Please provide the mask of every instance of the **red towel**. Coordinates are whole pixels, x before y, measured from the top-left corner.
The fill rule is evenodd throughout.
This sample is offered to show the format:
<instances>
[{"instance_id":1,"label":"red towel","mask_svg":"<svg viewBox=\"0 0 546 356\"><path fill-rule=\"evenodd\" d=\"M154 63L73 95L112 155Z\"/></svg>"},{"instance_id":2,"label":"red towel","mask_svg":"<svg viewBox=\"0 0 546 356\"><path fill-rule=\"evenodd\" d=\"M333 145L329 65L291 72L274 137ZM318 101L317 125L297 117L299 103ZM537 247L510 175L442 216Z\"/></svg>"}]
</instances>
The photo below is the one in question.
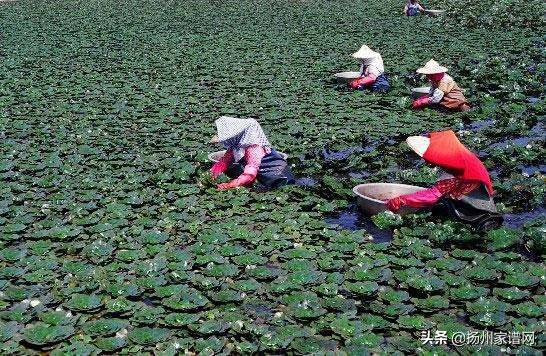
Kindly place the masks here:
<instances>
[{"instance_id":1,"label":"red towel","mask_svg":"<svg viewBox=\"0 0 546 356\"><path fill-rule=\"evenodd\" d=\"M469 181L477 181L481 182L485 185L490 196L492 196L494 191L488 171L478 157L464 146L458 139L453 131L447 130L448 131L434 132L429 134L430 140L430 144L423 156L426 161L432 164L440 167L457 178Z\"/></svg>"}]
</instances>

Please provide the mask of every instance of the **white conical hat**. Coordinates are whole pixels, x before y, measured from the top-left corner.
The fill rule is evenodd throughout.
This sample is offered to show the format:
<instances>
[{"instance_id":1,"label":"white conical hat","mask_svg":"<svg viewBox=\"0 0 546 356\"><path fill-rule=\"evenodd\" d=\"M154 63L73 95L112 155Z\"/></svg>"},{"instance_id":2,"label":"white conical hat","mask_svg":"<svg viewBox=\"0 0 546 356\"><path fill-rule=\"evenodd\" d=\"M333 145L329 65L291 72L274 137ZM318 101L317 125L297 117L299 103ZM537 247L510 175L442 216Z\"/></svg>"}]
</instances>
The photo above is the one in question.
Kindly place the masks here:
<instances>
[{"instance_id":1,"label":"white conical hat","mask_svg":"<svg viewBox=\"0 0 546 356\"><path fill-rule=\"evenodd\" d=\"M424 154L427 150L430 144L430 140L428 137L420 136L411 136L406 139L407 144L409 145L411 149L421 157L423 157Z\"/></svg>"},{"instance_id":2,"label":"white conical hat","mask_svg":"<svg viewBox=\"0 0 546 356\"><path fill-rule=\"evenodd\" d=\"M223 116L215 121L217 129L218 142L222 143L227 149L232 149L234 152L234 157L236 162L240 160L244 155L246 146L257 145L264 147L266 153L270 153L270 144L259 123L253 118L244 119L225 116Z\"/></svg>"},{"instance_id":3,"label":"white conical hat","mask_svg":"<svg viewBox=\"0 0 546 356\"><path fill-rule=\"evenodd\" d=\"M416 72L422 74L431 74L444 73L448 71L447 67L440 66L439 63L432 59L426 63L424 67L419 68Z\"/></svg>"},{"instance_id":4,"label":"white conical hat","mask_svg":"<svg viewBox=\"0 0 546 356\"><path fill-rule=\"evenodd\" d=\"M365 59L374 58L380 55L379 54L379 53L374 51L367 46L368 45L363 45L358 51L352 54L353 57L357 59Z\"/></svg>"}]
</instances>

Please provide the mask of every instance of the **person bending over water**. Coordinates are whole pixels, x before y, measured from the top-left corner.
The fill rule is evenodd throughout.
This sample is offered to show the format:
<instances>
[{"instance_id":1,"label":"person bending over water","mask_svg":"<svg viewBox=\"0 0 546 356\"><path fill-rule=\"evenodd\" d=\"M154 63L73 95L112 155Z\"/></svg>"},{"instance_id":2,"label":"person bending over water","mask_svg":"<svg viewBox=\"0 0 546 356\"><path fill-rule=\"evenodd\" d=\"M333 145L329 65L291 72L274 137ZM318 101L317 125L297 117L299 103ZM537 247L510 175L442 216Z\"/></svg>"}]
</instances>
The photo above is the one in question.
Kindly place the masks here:
<instances>
[{"instance_id":1,"label":"person bending over water","mask_svg":"<svg viewBox=\"0 0 546 356\"><path fill-rule=\"evenodd\" d=\"M382 57L379 53L372 50L364 44L359 50L352 55L356 59L360 60L361 64L360 71L360 77L353 80L348 85L353 89L358 90L362 90L365 88L371 88L372 91L377 92L385 92L389 90L389 85L388 80L384 73L385 71Z\"/></svg>"},{"instance_id":2,"label":"person bending over water","mask_svg":"<svg viewBox=\"0 0 546 356\"><path fill-rule=\"evenodd\" d=\"M418 109L432 104L436 104L452 110L465 111L470 109L468 102L462 92L462 90L453 79L452 77L447 74L447 68L440 66L435 60L431 60L423 67L418 69L416 73L425 74L431 83L431 88L429 94L416 99L412 104L413 109Z\"/></svg>"},{"instance_id":3,"label":"person bending over water","mask_svg":"<svg viewBox=\"0 0 546 356\"><path fill-rule=\"evenodd\" d=\"M272 148L259 123L254 119L243 119L223 116L216 120L217 134L211 141L216 143L220 143L226 148L226 152L220 160L213 165L211 172L215 178L224 173L233 178L230 182L218 184L218 189L223 190L252 185L257 180L261 189L273 189L286 184L294 184L294 179L288 167L286 159Z\"/></svg>"},{"instance_id":4,"label":"person bending over water","mask_svg":"<svg viewBox=\"0 0 546 356\"><path fill-rule=\"evenodd\" d=\"M431 132L428 137L420 136L408 137L407 142L411 149L429 163L441 168L449 174L441 177L439 181L430 188L414 193L393 198L387 201L387 207L394 213L404 206L416 208L429 207L441 202L449 213L461 220L470 223L479 230L485 230L502 225L502 216L498 214L493 199L493 186L488 171L478 157L464 146L458 139L452 130L437 132Z\"/></svg>"}]
</instances>

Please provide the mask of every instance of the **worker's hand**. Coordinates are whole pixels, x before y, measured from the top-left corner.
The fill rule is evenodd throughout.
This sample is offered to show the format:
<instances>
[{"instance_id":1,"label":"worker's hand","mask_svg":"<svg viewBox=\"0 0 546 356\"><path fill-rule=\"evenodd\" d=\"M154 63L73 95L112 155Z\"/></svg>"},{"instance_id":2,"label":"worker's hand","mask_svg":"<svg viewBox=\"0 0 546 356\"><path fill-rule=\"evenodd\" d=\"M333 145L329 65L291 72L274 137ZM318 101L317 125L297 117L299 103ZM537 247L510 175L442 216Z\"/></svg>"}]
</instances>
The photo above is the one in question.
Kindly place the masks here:
<instances>
[{"instance_id":1,"label":"worker's hand","mask_svg":"<svg viewBox=\"0 0 546 356\"><path fill-rule=\"evenodd\" d=\"M220 190L224 190L233 189L239 187L240 185L236 178L234 179L229 182L225 183L221 183L217 185L217 189Z\"/></svg>"},{"instance_id":2,"label":"worker's hand","mask_svg":"<svg viewBox=\"0 0 546 356\"><path fill-rule=\"evenodd\" d=\"M387 202L387 207L390 211L395 212L397 212L400 208L406 204L405 199L402 197L394 197L396 198L389 199Z\"/></svg>"},{"instance_id":3,"label":"worker's hand","mask_svg":"<svg viewBox=\"0 0 546 356\"><path fill-rule=\"evenodd\" d=\"M426 106L430 104L430 100L429 96L423 96L413 101L412 106L413 109L418 109Z\"/></svg>"},{"instance_id":4,"label":"worker's hand","mask_svg":"<svg viewBox=\"0 0 546 356\"><path fill-rule=\"evenodd\" d=\"M244 186L251 185L254 180L255 180L256 176L252 174L243 173L237 178L230 181L230 182L218 184L217 188L220 190L225 190L239 187Z\"/></svg>"},{"instance_id":5,"label":"worker's hand","mask_svg":"<svg viewBox=\"0 0 546 356\"><path fill-rule=\"evenodd\" d=\"M370 85L374 83L374 79L368 76L364 77L360 77L352 80L349 84L351 88L356 90L361 88L362 87Z\"/></svg>"},{"instance_id":6,"label":"worker's hand","mask_svg":"<svg viewBox=\"0 0 546 356\"><path fill-rule=\"evenodd\" d=\"M360 78L358 78L351 80L349 83L350 88L355 90L359 89L361 84L360 83Z\"/></svg>"}]
</instances>

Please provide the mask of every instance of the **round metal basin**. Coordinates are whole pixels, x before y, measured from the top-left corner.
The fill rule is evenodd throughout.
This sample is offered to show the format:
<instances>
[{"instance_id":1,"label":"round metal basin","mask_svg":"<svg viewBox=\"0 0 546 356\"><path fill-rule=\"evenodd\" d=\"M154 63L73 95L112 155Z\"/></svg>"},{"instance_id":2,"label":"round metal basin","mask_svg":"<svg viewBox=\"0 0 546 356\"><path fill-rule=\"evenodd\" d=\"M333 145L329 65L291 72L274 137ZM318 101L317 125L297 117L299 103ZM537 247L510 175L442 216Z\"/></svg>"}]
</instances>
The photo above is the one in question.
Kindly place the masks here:
<instances>
[{"instance_id":1,"label":"round metal basin","mask_svg":"<svg viewBox=\"0 0 546 356\"><path fill-rule=\"evenodd\" d=\"M402 195L414 193L426 189L426 188L404 184L388 183L369 183L367 184L360 184L353 188L353 192L357 195L357 202L362 211L370 215L374 215L387 210L386 200ZM396 213L403 215L417 211L418 209L403 207Z\"/></svg>"},{"instance_id":2,"label":"round metal basin","mask_svg":"<svg viewBox=\"0 0 546 356\"><path fill-rule=\"evenodd\" d=\"M350 71L346 71L348 72L341 72L334 74L338 81L343 82L347 82L360 77L360 72Z\"/></svg>"},{"instance_id":3,"label":"round metal basin","mask_svg":"<svg viewBox=\"0 0 546 356\"><path fill-rule=\"evenodd\" d=\"M213 152L208 154L208 159L212 162L216 163L217 162L223 157L226 152L226 150L222 150L222 151ZM278 152L285 160L289 157L288 156L286 153Z\"/></svg>"},{"instance_id":4,"label":"round metal basin","mask_svg":"<svg viewBox=\"0 0 546 356\"><path fill-rule=\"evenodd\" d=\"M413 88L412 91L412 97L414 98L418 98L425 95L428 95L430 91L431 87L420 87L416 88Z\"/></svg>"},{"instance_id":5,"label":"round metal basin","mask_svg":"<svg viewBox=\"0 0 546 356\"><path fill-rule=\"evenodd\" d=\"M445 11L446 10L425 9L425 13L431 16L438 16L444 13Z\"/></svg>"}]
</instances>

